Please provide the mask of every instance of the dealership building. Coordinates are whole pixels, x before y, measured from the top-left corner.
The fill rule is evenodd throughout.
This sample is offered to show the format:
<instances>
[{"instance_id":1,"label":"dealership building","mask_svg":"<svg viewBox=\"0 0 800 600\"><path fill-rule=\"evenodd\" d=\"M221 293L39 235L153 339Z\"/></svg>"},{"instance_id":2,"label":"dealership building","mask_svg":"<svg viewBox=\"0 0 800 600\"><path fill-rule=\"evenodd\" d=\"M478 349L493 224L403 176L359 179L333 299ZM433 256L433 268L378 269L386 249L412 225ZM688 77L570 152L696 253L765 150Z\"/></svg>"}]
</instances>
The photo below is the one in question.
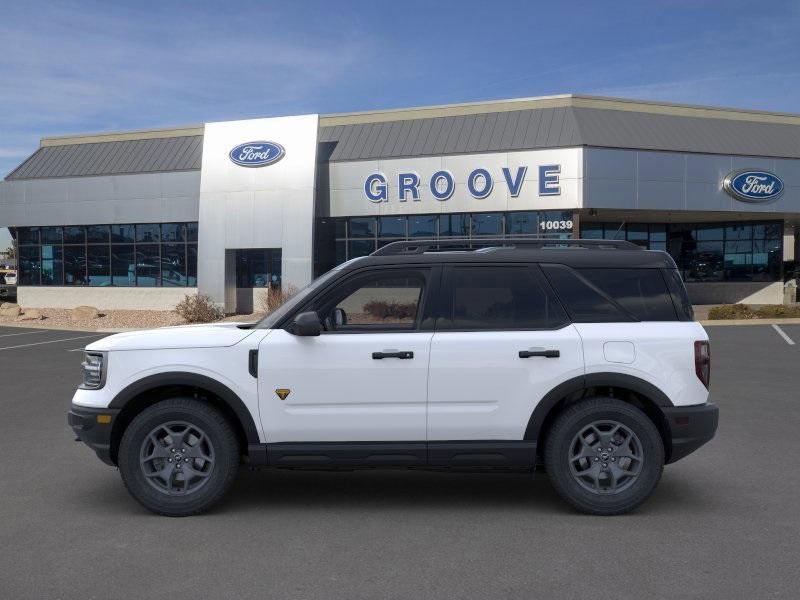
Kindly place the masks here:
<instances>
[{"instance_id":1,"label":"dealership building","mask_svg":"<svg viewBox=\"0 0 800 600\"><path fill-rule=\"evenodd\" d=\"M645 248L668 251L677 263L693 301L699 304L728 302L783 303L785 280L793 273L800 221L800 115L572 95L547 97L330 115L307 115L211 123L195 127L43 138L40 147L0 183L0 226L10 227L19 255L18 302L27 307L72 307L89 303L100 308L171 309L186 293L205 293L229 312L250 312L260 290L269 285L300 286L339 263L368 254L391 240L458 237L475 246L490 237L602 238L628 240Z\"/></svg>"}]
</instances>

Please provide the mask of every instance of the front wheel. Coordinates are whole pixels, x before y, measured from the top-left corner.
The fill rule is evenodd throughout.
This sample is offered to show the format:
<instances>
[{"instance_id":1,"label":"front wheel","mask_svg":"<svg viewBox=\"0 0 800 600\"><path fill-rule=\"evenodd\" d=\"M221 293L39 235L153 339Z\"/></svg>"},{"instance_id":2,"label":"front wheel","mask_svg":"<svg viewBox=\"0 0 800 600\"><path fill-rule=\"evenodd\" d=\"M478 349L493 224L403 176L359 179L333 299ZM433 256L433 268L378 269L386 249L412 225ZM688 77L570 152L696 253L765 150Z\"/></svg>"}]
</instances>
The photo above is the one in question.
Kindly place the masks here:
<instances>
[{"instance_id":1,"label":"front wheel","mask_svg":"<svg viewBox=\"0 0 800 600\"><path fill-rule=\"evenodd\" d=\"M561 497L582 512L598 515L611 515L629 512L646 500L658 484L664 466L664 449L661 437L653 422L639 409L620 400L609 398L591 398L569 406L557 416L547 437L545 459L548 474L554 487Z\"/></svg>"},{"instance_id":2,"label":"front wheel","mask_svg":"<svg viewBox=\"0 0 800 600\"><path fill-rule=\"evenodd\" d=\"M135 417L124 432L119 448L118 463L124 484L135 499L152 512L169 516L189 516L206 510L223 497L234 481L239 466L239 449L235 433L224 415L205 402L191 398L173 398L156 403Z\"/></svg>"}]
</instances>

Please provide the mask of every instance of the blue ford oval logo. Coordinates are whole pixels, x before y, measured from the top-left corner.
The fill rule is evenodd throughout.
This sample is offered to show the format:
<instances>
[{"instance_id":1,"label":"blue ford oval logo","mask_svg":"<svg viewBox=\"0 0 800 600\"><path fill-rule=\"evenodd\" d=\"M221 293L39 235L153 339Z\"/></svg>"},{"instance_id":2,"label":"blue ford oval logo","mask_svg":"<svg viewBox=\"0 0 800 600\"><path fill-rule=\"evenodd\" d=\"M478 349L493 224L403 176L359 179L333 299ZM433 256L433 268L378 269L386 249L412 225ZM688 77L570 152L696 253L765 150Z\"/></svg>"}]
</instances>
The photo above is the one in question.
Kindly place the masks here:
<instances>
[{"instance_id":1,"label":"blue ford oval logo","mask_svg":"<svg viewBox=\"0 0 800 600\"><path fill-rule=\"evenodd\" d=\"M785 183L776 175L767 171L751 170L740 170L731 173L724 178L723 185L725 191L737 200L754 203L765 202L776 199L783 193Z\"/></svg>"},{"instance_id":2,"label":"blue ford oval logo","mask_svg":"<svg viewBox=\"0 0 800 600\"><path fill-rule=\"evenodd\" d=\"M285 150L281 145L274 142L266 141L255 141L245 143L238 145L231 150L229 154L231 161L238 165L245 167L260 167L273 164L281 159L285 154Z\"/></svg>"}]
</instances>

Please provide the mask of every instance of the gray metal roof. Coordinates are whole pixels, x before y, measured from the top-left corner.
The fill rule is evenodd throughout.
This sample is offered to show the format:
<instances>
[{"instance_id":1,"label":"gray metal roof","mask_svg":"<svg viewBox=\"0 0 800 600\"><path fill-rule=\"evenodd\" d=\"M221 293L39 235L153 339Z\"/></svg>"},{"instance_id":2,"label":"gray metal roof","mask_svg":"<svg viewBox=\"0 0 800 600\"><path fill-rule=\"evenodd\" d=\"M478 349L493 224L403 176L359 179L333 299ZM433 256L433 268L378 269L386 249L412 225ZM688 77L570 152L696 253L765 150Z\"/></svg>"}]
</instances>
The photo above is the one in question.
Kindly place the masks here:
<instances>
[{"instance_id":1,"label":"gray metal roof","mask_svg":"<svg viewBox=\"0 0 800 600\"><path fill-rule=\"evenodd\" d=\"M328 144L325 154L332 161L338 161L584 146L771 157L800 158L800 116L742 110L642 102L585 96L555 96L539 98L325 116L320 117L319 141ZM27 179L170 171L200 170L202 154L202 128L177 129L45 139L37 151L9 175L7 179Z\"/></svg>"},{"instance_id":2,"label":"gray metal roof","mask_svg":"<svg viewBox=\"0 0 800 600\"><path fill-rule=\"evenodd\" d=\"M605 147L753 156L800 158L800 126L794 124L761 122L738 119L692 117L642 112L573 107L582 145Z\"/></svg>"},{"instance_id":3,"label":"gray metal roof","mask_svg":"<svg viewBox=\"0 0 800 600\"><path fill-rule=\"evenodd\" d=\"M427 155L451 154L575 146L582 144L572 109L564 107L538 109L372 123L323 127L320 131L320 142L337 142L330 159L334 161Z\"/></svg>"},{"instance_id":4,"label":"gray metal roof","mask_svg":"<svg viewBox=\"0 0 800 600\"><path fill-rule=\"evenodd\" d=\"M203 135L90 143L81 143L41 147L24 162L7 176L8 180L49 178L173 171L199 170L201 166Z\"/></svg>"},{"instance_id":5,"label":"gray metal roof","mask_svg":"<svg viewBox=\"0 0 800 600\"><path fill-rule=\"evenodd\" d=\"M323 127L320 131L320 142L336 142L330 160L336 161L482 152L584 146L756 156L800 158L800 126L783 123L770 123L733 119L694 117L622 110L576 107L553 107L505 112Z\"/></svg>"}]
</instances>

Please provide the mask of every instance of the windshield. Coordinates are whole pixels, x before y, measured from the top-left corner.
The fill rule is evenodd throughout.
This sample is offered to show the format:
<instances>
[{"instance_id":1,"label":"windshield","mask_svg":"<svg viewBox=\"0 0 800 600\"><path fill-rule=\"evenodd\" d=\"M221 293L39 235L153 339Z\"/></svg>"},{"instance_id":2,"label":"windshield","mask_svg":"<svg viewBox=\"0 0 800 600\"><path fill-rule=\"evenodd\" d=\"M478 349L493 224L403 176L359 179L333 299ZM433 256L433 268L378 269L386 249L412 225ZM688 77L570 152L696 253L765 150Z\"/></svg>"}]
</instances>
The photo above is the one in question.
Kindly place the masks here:
<instances>
[{"instance_id":1,"label":"windshield","mask_svg":"<svg viewBox=\"0 0 800 600\"><path fill-rule=\"evenodd\" d=\"M301 305L312 295L319 289L328 283L334 276L339 271L345 266L358 259L356 258L342 264L322 275L300 290L296 295L267 315L254 326L258 328L272 328L296 308Z\"/></svg>"}]
</instances>

